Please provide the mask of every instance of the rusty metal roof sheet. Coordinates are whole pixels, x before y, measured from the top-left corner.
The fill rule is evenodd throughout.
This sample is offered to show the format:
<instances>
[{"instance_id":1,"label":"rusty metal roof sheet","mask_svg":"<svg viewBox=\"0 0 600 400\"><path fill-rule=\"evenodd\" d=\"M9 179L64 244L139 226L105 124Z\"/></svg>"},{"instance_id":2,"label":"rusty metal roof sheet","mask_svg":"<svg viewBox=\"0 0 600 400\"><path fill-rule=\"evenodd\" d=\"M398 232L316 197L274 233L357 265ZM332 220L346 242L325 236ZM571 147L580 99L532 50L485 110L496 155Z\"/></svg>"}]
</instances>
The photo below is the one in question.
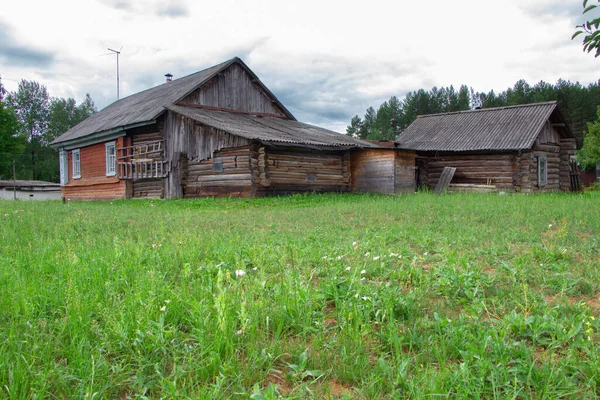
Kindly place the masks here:
<instances>
[{"instance_id":1,"label":"rusty metal roof sheet","mask_svg":"<svg viewBox=\"0 0 600 400\"><path fill-rule=\"evenodd\" d=\"M565 122L557 107L557 102L550 102L504 107L419 116L398 138L398 148L422 151L476 151L495 150L499 151L524 150L532 147L544 124L552 116L556 121Z\"/></svg>"},{"instance_id":2,"label":"rusty metal roof sheet","mask_svg":"<svg viewBox=\"0 0 600 400\"><path fill-rule=\"evenodd\" d=\"M268 94L272 96L289 118L294 119L292 115L260 81L250 69L239 58L235 58L196 73L168 82L121 99L115 102L73 127L68 131L54 140L51 144L57 147L63 143L85 138L91 135L120 130L142 124L151 123L165 111L165 106L174 104L211 79L217 74L236 62L252 75Z\"/></svg>"},{"instance_id":3,"label":"rusty metal roof sheet","mask_svg":"<svg viewBox=\"0 0 600 400\"><path fill-rule=\"evenodd\" d=\"M263 117L253 115L211 110L174 105L166 107L167 109L201 123L243 138L265 142L276 142L284 144L292 144L343 147L348 148L355 147L362 148L366 147L379 148L380 146L326 129L295 121L278 118Z\"/></svg>"}]
</instances>

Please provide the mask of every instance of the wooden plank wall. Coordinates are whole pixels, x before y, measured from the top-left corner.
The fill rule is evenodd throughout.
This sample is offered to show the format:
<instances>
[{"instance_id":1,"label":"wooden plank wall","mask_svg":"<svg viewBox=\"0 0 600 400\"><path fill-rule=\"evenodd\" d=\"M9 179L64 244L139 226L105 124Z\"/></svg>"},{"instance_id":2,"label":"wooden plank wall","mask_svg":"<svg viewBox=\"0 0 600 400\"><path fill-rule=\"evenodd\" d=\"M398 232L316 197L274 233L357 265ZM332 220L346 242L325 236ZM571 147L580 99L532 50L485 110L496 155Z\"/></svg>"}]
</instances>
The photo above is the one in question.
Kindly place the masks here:
<instances>
[{"instance_id":1,"label":"wooden plank wall","mask_svg":"<svg viewBox=\"0 0 600 400\"><path fill-rule=\"evenodd\" d=\"M251 112L276 114L284 116L286 115L272 102L270 97L260 89L260 87L253 81L251 76L247 74L243 68L238 65L234 64L197 90L180 101L180 104L197 104Z\"/></svg>"},{"instance_id":2,"label":"wooden plank wall","mask_svg":"<svg viewBox=\"0 0 600 400\"><path fill-rule=\"evenodd\" d=\"M395 156L397 151L394 149L361 149L352 151L350 156L352 171L352 183L351 187L353 192L394 194L396 189L395 184L396 159Z\"/></svg>"},{"instance_id":3,"label":"wooden plank wall","mask_svg":"<svg viewBox=\"0 0 600 400\"><path fill-rule=\"evenodd\" d=\"M435 187L444 167L457 167L452 183L477 184L487 184L489 181L499 189L508 190L516 190L515 179L517 175L517 156L513 153L487 154L445 154L436 156L434 153L419 153L417 164L419 168L419 179L422 184L431 188Z\"/></svg>"},{"instance_id":4,"label":"wooden plank wall","mask_svg":"<svg viewBox=\"0 0 600 400\"><path fill-rule=\"evenodd\" d=\"M416 153L412 151L396 150L395 157L395 193L413 193L416 189L415 171L416 167L415 162Z\"/></svg>"},{"instance_id":5,"label":"wooden plank wall","mask_svg":"<svg viewBox=\"0 0 600 400\"><path fill-rule=\"evenodd\" d=\"M126 187L125 182L120 180L114 176L106 176L106 147L105 143L100 143L94 145L80 148L80 160L81 178L73 179L72 162L72 151L68 152L69 183L61 188L62 196L69 200L83 201L90 200L109 200L125 198L125 191ZM116 140L117 146L121 146L124 138L122 137Z\"/></svg>"},{"instance_id":6,"label":"wooden plank wall","mask_svg":"<svg viewBox=\"0 0 600 400\"><path fill-rule=\"evenodd\" d=\"M154 179L133 179L131 186L131 197L136 198L164 198L164 184L162 178L156 178ZM131 142L133 146L142 145L161 140L163 139L161 132L157 131L153 132L138 134L133 134L131 137ZM150 155L151 159L158 161L162 160L162 155L157 153Z\"/></svg>"},{"instance_id":7,"label":"wooden plank wall","mask_svg":"<svg viewBox=\"0 0 600 400\"><path fill-rule=\"evenodd\" d=\"M251 155L251 164L254 170L253 177L257 196L266 195L280 195L307 192L344 192L350 190L350 170L348 152L320 152L301 149L277 149L258 146Z\"/></svg>"},{"instance_id":8,"label":"wooden plank wall","mask_svg":"<svg viewBox=\"0 0 600 400\"><path fill-rule=\"evenodd\" d=\"M213 158L202 160L197 158L193 160L187 159L186 171L182 176L183 190L185 198L204 197L249 197L253 194L252 187L252 176L250 166L250 146L239 147L223 149L215 152ZM218 172L214 170L214 162L222 163L222 172Z\"/></svg>"}]
</instances>

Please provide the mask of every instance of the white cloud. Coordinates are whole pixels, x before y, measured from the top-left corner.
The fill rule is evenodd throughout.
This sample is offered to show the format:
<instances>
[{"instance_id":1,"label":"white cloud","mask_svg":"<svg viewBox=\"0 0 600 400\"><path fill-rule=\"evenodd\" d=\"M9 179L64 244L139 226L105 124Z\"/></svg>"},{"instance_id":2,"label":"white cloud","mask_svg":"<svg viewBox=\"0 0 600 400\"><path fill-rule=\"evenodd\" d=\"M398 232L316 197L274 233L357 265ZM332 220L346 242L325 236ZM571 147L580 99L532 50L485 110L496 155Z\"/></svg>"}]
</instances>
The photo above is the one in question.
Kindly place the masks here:
<instances>
[{"instance_id":1,"label":"white cloud","mask_svg":"<svg viewBox=\"0 0 600 400\"><path fill-rule=\"evenodd\" d=\"M176 0L58 0L50 2L20 0L3 12L0 22L8 26L19 45L53 55L53 64L0 65L3 82L9 90L15 90L19 79L35 79L46 85L52 95L82 100L87 91L102 108L115 98L115 56L102 56L108 47L123 48L121 56L121 95L127 95L163 82L165 72L172 72L176 78L239 55L300 119L342 131L353 114L362 114L369 105L376 106L392 95L403 97L407 92L421 88L466 84L479 91L502 91L522 77L532 84L542 80L554 82L559 78L587 83L597 80L598 59L582 52L580 40L569 40L580 17L580 4L567 5L562 1L478 0L434 1L320 1L284 2L269 0L207 2Z\"/></svg>"}]
</instances>

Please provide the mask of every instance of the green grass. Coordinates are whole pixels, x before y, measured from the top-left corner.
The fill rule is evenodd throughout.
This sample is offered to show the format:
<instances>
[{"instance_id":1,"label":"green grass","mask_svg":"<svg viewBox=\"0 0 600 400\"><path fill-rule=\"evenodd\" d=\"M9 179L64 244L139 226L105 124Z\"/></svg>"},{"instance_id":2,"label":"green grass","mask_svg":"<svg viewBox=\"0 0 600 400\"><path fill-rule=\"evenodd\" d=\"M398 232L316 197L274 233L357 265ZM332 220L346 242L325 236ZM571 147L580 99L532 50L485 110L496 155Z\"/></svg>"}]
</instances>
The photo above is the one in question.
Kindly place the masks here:
<instances>
[{"instance_id":1,"label":"green grass","mask_svg":"<svg viewBox=\"0 0 600 400\"><path fill-rule=\"evenodd\" d=\"M513 195L435 195L424 193L405 196L313 195L251 200L223 199L81 203L0 202L0 398L255 398L458 398L600 398L599 302L600 290L600 193Z\"/></svg>"}]
</instances>

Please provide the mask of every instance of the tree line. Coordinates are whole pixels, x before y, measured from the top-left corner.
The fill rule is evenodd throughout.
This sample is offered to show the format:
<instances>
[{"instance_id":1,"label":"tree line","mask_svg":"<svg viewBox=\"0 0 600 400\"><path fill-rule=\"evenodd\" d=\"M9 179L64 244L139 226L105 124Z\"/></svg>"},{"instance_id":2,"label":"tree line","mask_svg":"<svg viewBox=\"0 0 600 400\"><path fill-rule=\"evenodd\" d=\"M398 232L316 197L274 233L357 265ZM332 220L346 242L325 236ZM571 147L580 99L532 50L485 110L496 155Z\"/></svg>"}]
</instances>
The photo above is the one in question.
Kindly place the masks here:
<instances>
[{"instance_id":1,"label":"tree line","mask_svg":"<svg viewBox=\"0 0 600 400\"><path fill-rule=\"evenodd\" d=\"M79 104L72 98L51 97L46 87L35 81L21 80L16 91L7 93L0 79L0 179L13 179L13 161L16 165L16 179L39 180L58 182L59 178L58 152L49 146L50 142L78 123L95 113L97 109L89 94L86 94L86 98Z\"/></svg>"}]
</instances>

